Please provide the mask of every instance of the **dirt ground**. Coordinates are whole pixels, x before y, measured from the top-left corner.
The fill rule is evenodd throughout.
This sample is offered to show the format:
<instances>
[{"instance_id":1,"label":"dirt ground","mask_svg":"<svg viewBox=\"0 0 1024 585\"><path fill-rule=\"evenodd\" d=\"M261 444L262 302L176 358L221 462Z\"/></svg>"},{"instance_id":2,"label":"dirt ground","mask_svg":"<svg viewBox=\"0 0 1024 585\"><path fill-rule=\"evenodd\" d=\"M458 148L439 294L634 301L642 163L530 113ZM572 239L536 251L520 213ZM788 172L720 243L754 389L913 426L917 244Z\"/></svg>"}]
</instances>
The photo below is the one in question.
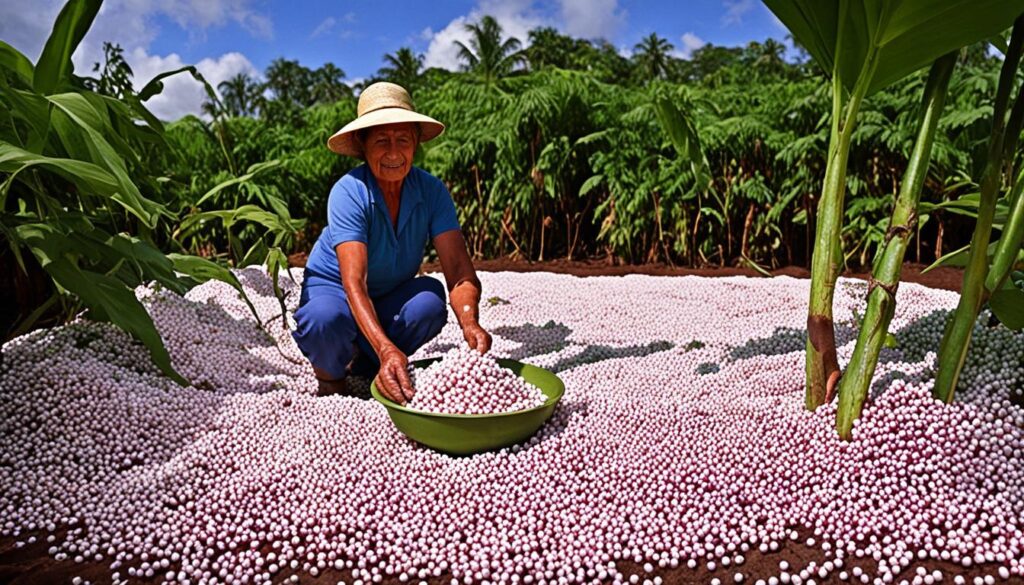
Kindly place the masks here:
<instances>
[{"instance_id":1,"label":"dirt ground","mask_svg":"<svg viewBox=\"0 0 1024 585\"><path fill-rule=\"evenodd\" d=\"M45 535L36 535L36 542L18 547L16 541L27 541L28 534L17 538L0 538L0 583L23 584L70 583L73 577L79 576L94 583L109 583L109 561L76 563L70 560L58 562L48 555ZM639 274L681 276L741 276L764 277L750 268L684 268L658 264L636 266L612 265L601 259L569 261L526 262L507 259L475 261L476 269L482 271L507 271L520 272L545 271L585 276ZM787 541L779 551L762 554L754 550L747 553L745 563L739 568L747 577L745 584L780 574L778 563L783 560L799 569L814 561L820 564L827 560L819 546L809 547L803 543L809 535L805 532L798 541ZM656 570L654 574L662 576L666 585L707 583L716 576L724 583L732 583L737 567L720 568L712 573L702 563L695 571L684 566ZM943 267L922 275L923 265L908 263L903 268L902 281L919 283L934 288L959 291L962 279L962 270ZM936 568L947 575L960 574L972 581L974 576L995 575L995 567L975 566L968 569L946 562L927 561L911 565L900 577L912 580L916 567L923 566L930 572ZM301 576L301 583L333 584L343 581L351 583L351 572L329 570L315 579L306 574ZM810 271L801 267L785 267L771 272L773 276L781 275L809 279ZM854 558L847 563L847 569L855 565L874 569L874 560ZM628 576L633 571L642 575L641 569L632 563L619 563L620 570ZM814 578L818 584L841 584L837 571L824 580ZM304 267L306 258L304 254L296 254L289 258L292 266ZM439 263L424 264L424 272L440 271ZM449 584L451 576L444 576L428 582ZM851 273L843 276L867 279L868 273ZM397 577L384 580L384 584L398 584ZM282 581L291 573L281 573L274 582ZM137 582L160 582L156 578Z\"/></svg>"},{"instance_id":2,"label":"dirt ground","mask_svg":"<svg viewBox=\"0 0 1024 585\"><path fill-rule=\"evenodd\" d=\"M752 268L738 267L718 267L695 268L671 266L663 263L635 265L612 264L606 259L567 260L563 259L539 262L498 258L474 261L475 270L493 272L532 272L537 271L570 274L577 276L612 276L634 274L665 276L734 276L765 277ZM955 291L960 291L964 271L958 268L940 267L922 275L926 265L908 262L904 264L900 281L917 283L933 288ZM788 276L798 278L810 278L810 270L799 266L788 266L770 271L773 276ZM306 254L299 253L289 256L289 264L294 267L305 267ZM865 271L843 273L843 276L867 280L871 272ZM423 264L423 272L436 272L442 270L438 261Z\"/></svg>"},{"instance_id":3,"label":"dirt ground","mask_svg":"<svg viewBox=\"0 0 1024 585\"><path fill-rule=\"evenodd\" d=\"M784 560L790 564L789 571L799 572L813 561L819 567L828 559L818 544L808 547L805 540L812 534L805 530L797 530L801 533L798 541L787 540L779 550L761 554L755 549L743 554L745 558L741 566L718 567L714 572L706 568L707 558L694 570L683 565L673 568L656 569L652 574L644 574L641 567L631 562L618 562L618 568L627 578L634 573L640 576L640 583L657 575L662 577L665 585L707 585L715 577L725 585L733 585L736 572L745 574L744 584L753 585L756 580L780 575L779 563ZM109 561L76 563L71 560L57 562L45 552L49 545L42 541L16 548L14 538L0 539L0 582L15 585L46 585L71 582L76 576L95 584L110 584ZM999 579L994 565L978 565L967 568L948 562L928 560L913 563L902 571L895 583L903 579L912 581L918 567L923 567L930 574L937 569L943 573L943 583L953 583L952 575L963 575L970 584L975 577L994 576L998 583L1021 583ZM330 569L314 578L306 574L300 574L300 583L331 585L342 582L350 585L353 581L351 571L347 569L340 571ZM860 558L848 554L844 559L843 571L851 571L856 565L872 575L877 565L870 557ZM841 581L838 569L823 580L814 574L813 580L820 585L838 585L859 582L853 579ZM451 581L450 573L426 581L432 585L449 585ZM419 582L414 580L403 583L393 576L382 581L382 585L406 585ZM161 583L163 574L150 579L131 579L131 583ZM282 583L291 575L292 571L284 571L275 576L274 583ZM121 579L128 577L122 567Z\"/></svg>"}]
</instances>

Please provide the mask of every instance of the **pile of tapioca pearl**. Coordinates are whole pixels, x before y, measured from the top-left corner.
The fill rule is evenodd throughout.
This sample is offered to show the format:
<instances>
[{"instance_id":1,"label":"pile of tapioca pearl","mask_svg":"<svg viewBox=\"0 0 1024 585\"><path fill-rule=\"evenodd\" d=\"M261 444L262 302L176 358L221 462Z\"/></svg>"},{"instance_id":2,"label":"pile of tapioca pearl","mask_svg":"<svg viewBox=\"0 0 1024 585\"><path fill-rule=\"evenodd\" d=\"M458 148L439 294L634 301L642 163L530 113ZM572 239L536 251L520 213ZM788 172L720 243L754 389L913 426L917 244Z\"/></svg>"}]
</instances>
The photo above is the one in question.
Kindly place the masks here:
<instances>
[{"instance_id":1,"label":"pile of tapioca pearl","mask_svg":"<svg viewBox=\"0 0 1024 585\"><path fill-rule=\"evenodd\" d=\"M394 430L380 405L344 397L314 398L312 379L281 324L267 281L251 269L241 275L270 336L263 334L233 288L210 282L183 298L141 290L181 372L204 383L182 389L156 373L143 348L108 326L83 323L28 335L5 345L0 381L0 533L22 539L43 538L60 561L104 562L115 580L155 577L168 582L276 582L289 575L330 576L362 585L389 578L415 582L443 577L465 583L655 582L659 571L679 566L713 568L722 582L804 583L837 577L865 583L927 583L914 564L941 558L965 567L982 563L991 582L1023 577L1024 414L1007 399L1005 384L1020 386L1021 335L980 325L965 373L960 398L951 406L936 403L929 392L942 315L928 315L954 306L955 296L910 285L901 286L895 327L901 347L884 352L876 389L850 444L839 441L832 429L834 405L809 414L803 406L803 355L788 332L802 326L807 281L638 277L585 279L547 274L482 274L485 290L510 302L481 308L484 327L509 333L494 340L495 356L519 351L528 362L533 337L546 352L535 360L558 365L567 391L550 423L522 446L466 458L452 458L418 447ZM827 559L820 564L782 567L772 575L752 575L744 557L783 548L796 526L805 527ZM841 325L863 308L854 286L836 293L836 321ZM464 343L451 323L433 345ZM878 561L870 574L850 566L863 557ZM624 573L625 559L640 567Z\"/></svg>"},{"instance_id":2,"label":"pile of tapioca pearl","mask_svg":"<svg viewBox=\"0 0 1024 585\"><path fill-rule=\"evenodd\" d=\"M456 414L488 414L518 411L543 406L547 397L535 386L499 364L494 358L463 346L448 350L441 360L422 369L409 368L416 395L408 403L411 408L430 412Z\"/></svg>"}]
</instances>

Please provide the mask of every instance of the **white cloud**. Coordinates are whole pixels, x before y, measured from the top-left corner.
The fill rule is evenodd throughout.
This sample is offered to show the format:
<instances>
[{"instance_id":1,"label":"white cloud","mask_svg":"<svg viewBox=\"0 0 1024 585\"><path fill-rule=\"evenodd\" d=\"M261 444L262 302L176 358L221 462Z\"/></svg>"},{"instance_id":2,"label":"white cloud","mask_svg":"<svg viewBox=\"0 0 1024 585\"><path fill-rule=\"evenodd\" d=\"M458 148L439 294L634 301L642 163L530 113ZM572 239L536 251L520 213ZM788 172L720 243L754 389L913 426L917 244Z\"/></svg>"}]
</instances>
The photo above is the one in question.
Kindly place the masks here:
<instances>
[{"instance_id":1,"label":"white cloud","mask_svg":"<svg viewBox=\"0 0 1024 585\"><path fill-rule=\"evenodd\" d=\"M506 37L512 36L520 40L524 47L529 44L528 31L541 26L551 26L573 36L588 38L609 37L614 35L626 21L626 11L619 8L617 0L558 0L558 13L546 12L537 6L550 6L530 0L478 0L477 4L468 14L457 17L441 30L424 29L420 36L429 42L425 55L425 66L456 70L460 65L455 41L468 42L470 36L465 29L466 23L476 23L485 15L493 16L501 26Z\"/></svg>"},{"instance_id":2,"label":"white cloud","mask_svg":"<svg viewBox=\"0 0 1024 585\"><path fill-rule=\"evenodd\" d=\"M146 106L159 118L165 120L175 120L187 114L200 114L201 105L207 98L205 88L188 73L183 73L163 79L164 90L146 102ZM214 59L207 58L194 65L215 90L220 83L240 73L244 73L256 78L260 75L254 65L241 53L231 52ZM166 56L150 55L144 49L138 48L125 57L135 74L134 83L137 90L159 73L179 68L187 64L175 53Z\"/></svg>"},{"instance_id":3,"label":"white cloud","mask_svg":"<svg viewBox=\"0 0 1024 585\"><path fill-rule=\"evenodd\" d=\"M685 32L681 38L681 48L678 52L679 56L684 59L690 59L694 51L704 46L706 42L698 36L691 32Z\"/></svg>"},{"instance_id":4,"label":"white cloud","mask_svg":"<svg viewBox=\"0 0 1024 585\"><path fill-rule=\"evenodd\" d=\"M454 45L455 41L467 42L469 35L464 31L464 27L467 22L467 17L460 16L448 24L445 28L438 32L428 29L423 33L430 32L430 42L425 54L424 63L425 68L436 67L451 70L459 69L458 48Z\"/></svg>"},{"instance_id":5,"label":"white cloud","mask_svg":"<svg viewBox=\"0 0 1024 585\"><path fill-rule=\"evenodd\" d=\"M310 38L316 38L331 31L337 22L334 17L327 17L314 29L310 35Z\"/></svg>"},{"instance_id":6,"label":"white cloud","mask_svg":"<svg viewBox=\"0 0 1024 585\"><path fill-rule=\"evenodd\" d=\"M250 8L251 0L119 0L123 4L134 7L142 15L162 13L184 28L195 26L204 29L215 26L222 26L230 22L238 23L255 36L262 38L271 38L273 34L272 22L267 16Z\"/></svg>"},{"instance_id":7,"label":"white cloud","mask_svg":"<svg viewBox=\"0 0 1024 585\"><path fill-rule=\"evenodd\" d=\"M546 20L534 9L530 0L482 0L468 15L456 17L443 29L435 33L431 31L430 43L425 54L424 67L438 67L451 70L458 69L460 62L458 58L458 49L453 42L458 41L468 44L470 35L465 29L466 23L477 23L484 15L491 15L501 25L505 38L516 37L525 47L528 42L528 32L534 28L547 24Z\"/></svg>"},{"instance_id":8,"label":"white cloud","mask_svg":"<svg viewBox=\"0 0 1024 585\"><path fill-rule=\"evenodd\" d=\"M0 38L23 53L34 63L37 59L50 32L54 21L61 8L61 3L55 1L34 3L27 0L0 2Z\"/></svg>"},{"instance_id":9,"label":"white cloud","mask_svg":"<svg viewBox=\"0 0 1024 585\"><path fill-rule=\"evenodd\" d=\"M155 16L162 15L193 34L202 35L209 28L222 26L235 22L257 38L271 38L274 26L269 18L250 7L256 0L108 0L102 6L92 26L72 57L78 75L91 75L93 64L103 61L102 44L107 41L121 45L125 51L125 59L133 70L135 84L138 89L159 73L187 65L176 52L165 56L150 54L149 47L160 31L153 21ZM35 63L65 0L7 0L0 3L0 37L24 53ZM161 119L173 120L189 113L198 114L206 91L188 73L164 79L164 92L148 101L147 106ZM218 57L204 59L195 64L213 87L237 73L260 74L242 53L227 53Z\"/></svg>"},{"instance_id":10,"label":"white cloud","mask_svg":"<svg viewBox=\"0 0 1024 585\"><path fill-rule=\"evenodd\" d=\"M160 31L153 21L154 17L162 15L195 34L203 34L208 28L223 26L233 21L258 38L271 38L274 26L268 17L249 7L256 0L108 0L102 6L92 26L72 58L79 72L91 70L93 63L102 61L102 44L106 41L119 44L129 52L137 48L148 48ZM36 61L65 0L7 0L0 3L0 37L24 53L32 62Z\"/></svg>"},{"instance_id":11,"label":"white cloud","mask_svg":"<svg viewBox=\"0 0 1024 585\"><path fill-rule=\"evenodd\" d=\"M624 23L627 13L623 10L619 10L617 0L560 0L561 6L561 15L564 22L564 31L571 36L591 39L598 38L608 38L614 35Z\"/></svg>"},{"instance_id":12,"label":"white cloud","mask_svg":"<svg viewBox=\"0 0 1024 585\"><path fill-rule=\"evenodd\" d=\"M722 24L727 25L740 24L747 13L748 13L756 7L755 0L722 0L727 12L722 17Z\"/></svg>"}]
</instances>

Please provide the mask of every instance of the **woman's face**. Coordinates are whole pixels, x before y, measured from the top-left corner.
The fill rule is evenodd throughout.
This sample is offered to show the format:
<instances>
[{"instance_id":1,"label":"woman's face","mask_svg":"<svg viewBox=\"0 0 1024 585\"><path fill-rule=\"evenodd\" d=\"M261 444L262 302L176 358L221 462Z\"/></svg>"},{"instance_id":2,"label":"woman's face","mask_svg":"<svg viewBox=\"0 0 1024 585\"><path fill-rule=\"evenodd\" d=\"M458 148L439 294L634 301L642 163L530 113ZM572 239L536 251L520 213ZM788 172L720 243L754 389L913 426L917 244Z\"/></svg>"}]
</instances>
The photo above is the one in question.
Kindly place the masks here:
<instances>
[{"instance_id":1,"label":"woman's face","mask_svg":"<svg viewBox=\"0 0 1024 585\"><path fill-rule=\"evenodd\" d=\"M367 134L364 146L365 157L371 171L379 182L395 182L403 180L410 170L419 137L415 123L399 123L372 127Z\"/></svg>"}]
</instances>

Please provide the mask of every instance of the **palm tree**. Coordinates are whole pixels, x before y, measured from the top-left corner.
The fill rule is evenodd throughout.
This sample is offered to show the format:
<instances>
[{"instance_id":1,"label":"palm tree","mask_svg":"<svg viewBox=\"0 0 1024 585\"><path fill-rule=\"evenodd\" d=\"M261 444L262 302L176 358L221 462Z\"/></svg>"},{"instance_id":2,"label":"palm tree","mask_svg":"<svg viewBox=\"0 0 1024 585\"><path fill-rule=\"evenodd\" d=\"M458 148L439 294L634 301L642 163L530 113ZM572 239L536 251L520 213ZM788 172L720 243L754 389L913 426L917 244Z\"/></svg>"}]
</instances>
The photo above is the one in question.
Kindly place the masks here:
<instances>
[{"instance_id":1,"label":"palm tree","mask_svg":"<svg viewBox=\"0 0 1024 585\"><path fill-rule=\"evenodd\" d=\"M478 24L465 24L465 29L472 34L468 47L460 41L454 41L459 48L458 57L464 61L464 70L469 71L481 77L487 86L509 74L517 64L523 62L525 57L521 51L521 42L512 36L502 42L502 28L492 16L484 16Z\"/></svg>"},{"instance_id":2,"label":"palm tree","mask_svg":"<svg viewBox=\"0 0 1024 585\"><path fill-rule=\"evenodd\" d=\"M307 106L311 103L310 92L312 85L312 71L301 65L295 60L288 60L281 58L276 58L267 68L265 73L266 81L264 87L271 90L275 100L291 105Z\"/></svg>"},{"instance_id":3,"label":"palm tree","mask_svg":"<svg viewBox=\"0 0 1024 585\"><path fill-rule=\"evenodd\" d=\"M675 47L665 39L658 37L656 33L652 33L648 36L643 38L641 42L635 45L634 49L637 53L635 57L638 64L643 68L650 79L657 79L664 78L668 71L670 56L669 54Z\"/></svg>"},{"instance_id":4,"label":"palm tree","mask_svg":"<svg viewBox=\"0 0 1024 585\"><path fill-rule=\"evenodd\" d=\"M312 73L313 83L309 93L313 103L332 103L351 96L353 91L341 80L345 77L345 72L331 62L327 62Z\"/></svg>"},{"instance_id":5,"label":"palm tree","mask_svg":"<svg viewBox=\"0 0 1024 585\"><path fill-rule=\"evenodd\" d=\"M411 93L419 82L424 59L423 54L417 54L407 47L402 47L394 54L386 54L383 59L386 65L378 70L377 76L387 81L400 85Z\"/></svg>"},{"instance_id":6,"label":"palm tree","mask_svg":"<svg viewBox=\"0 0 1024 585\"><path fill-rule=\"evenodd\" d=\"M256 99L259 93L259 84L247 74L240 73L218 84L218 90L220 91L225 112L230 117L252 116L256 109Z\"/></svg>"},{"instance_id":7,"label":"palm tree","mask_svg":"<svg viewBox=\"0 0 1024 585\"><path fill-rule=\"evenodd\" d=\"M529 31L530 46L524 51L526 55L530 69L536 71L548 67L569 68L570 57L574 47L572 38L561 34L555 29L551 27L540 27Z\"/></svg>"},{"instance_id":8,"label":"palm tree","mask_svg":"<svg viewBox=\"0 0 1024 585\"><path fill-rule=\"evenodd\" d=\"M783 58L786 49L785 45L769 37L764 43L751 42L750 46L755 55L753 65L754 69L760 73L771 75L780 75L786 71L786 65Z\"/></svg>"}]
</instances>

